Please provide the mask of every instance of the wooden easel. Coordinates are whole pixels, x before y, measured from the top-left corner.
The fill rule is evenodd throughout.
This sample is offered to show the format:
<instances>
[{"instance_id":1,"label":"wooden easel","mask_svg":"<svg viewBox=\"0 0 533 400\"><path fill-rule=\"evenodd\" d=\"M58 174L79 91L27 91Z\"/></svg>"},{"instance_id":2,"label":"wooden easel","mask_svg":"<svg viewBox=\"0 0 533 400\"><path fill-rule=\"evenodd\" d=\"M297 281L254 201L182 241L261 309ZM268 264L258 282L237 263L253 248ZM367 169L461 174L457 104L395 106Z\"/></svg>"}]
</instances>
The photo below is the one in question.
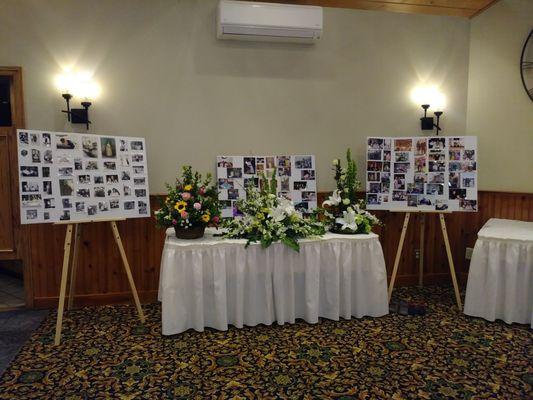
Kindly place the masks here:
<instances>
[{"instance_id":1,"label":"wooden easel","mask_svg":"<svg viewBox=\"0 0 533 400\"><path fill-rule=\"evenodd\" d=\"M131 271L121 239L116 223L118 221L126 220L125 219L104 219L81 221L67 221L55 223L58 225L67 225L64 247L64 253L61 279L59 300L55 338L55 345L60 345L64 307L69 270L69 261L71 250L72 236L73 230L75 231L74 238L74 249L72 261L72 270L70 280L68 307L69 311L73 303L73 299L80 242L83 224L99 222L109 222L112 230L114 239L116 243L120 253L125 271L130 285L140 321L144 323L145 319L139 299Z\"/></svg>"},{"instance_id":2,"label":"wooden easel","mask_svg":"<svg viewBox=\"0 0 533 400\"><path fill-rule=\"evenodd\" d=\"M462 310L462 304L456 276L455 269L446 227L444 213L452 213L449 211L445 212L441 211L420 210L402 210L401 212L405 212L405 216L401 234L397 250L390 282L388 292L389 301L390 301L397 273L401 256L406 233L409 223L411 213L423 213L421 217L420 236L419 272L419 285L423 286L423 271L424 249L425 213L438 213L440 221L441 228L446 250L451 277L454 288L457 306L459 310Z\"/></svg>"}]
</instances>

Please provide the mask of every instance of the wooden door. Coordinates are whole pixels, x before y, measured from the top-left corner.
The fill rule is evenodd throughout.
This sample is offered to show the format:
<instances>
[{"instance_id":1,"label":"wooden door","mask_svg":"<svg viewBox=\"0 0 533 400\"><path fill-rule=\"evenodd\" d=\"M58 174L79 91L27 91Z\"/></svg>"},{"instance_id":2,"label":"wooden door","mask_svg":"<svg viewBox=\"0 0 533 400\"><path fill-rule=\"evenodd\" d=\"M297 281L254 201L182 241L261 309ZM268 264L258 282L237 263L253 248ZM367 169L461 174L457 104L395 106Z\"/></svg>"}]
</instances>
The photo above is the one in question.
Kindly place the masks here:
<instances>
[{"instance_id":1,"label":"wooden door","mask_svg":"<svg viewBox=\"0 0 533 400\"><path fill-rule=\"evenodd\" d=\"M16 130L24 127L24 116L22 90L22 72L20 67L0 67L0 262L5 263L10 261L21 260L23 264L23 269L25 285L27 306L31 306L31 284L26 235L20 224L18 192L18 179L17 168L18 162Z\"/></svg>"}]
</instances>

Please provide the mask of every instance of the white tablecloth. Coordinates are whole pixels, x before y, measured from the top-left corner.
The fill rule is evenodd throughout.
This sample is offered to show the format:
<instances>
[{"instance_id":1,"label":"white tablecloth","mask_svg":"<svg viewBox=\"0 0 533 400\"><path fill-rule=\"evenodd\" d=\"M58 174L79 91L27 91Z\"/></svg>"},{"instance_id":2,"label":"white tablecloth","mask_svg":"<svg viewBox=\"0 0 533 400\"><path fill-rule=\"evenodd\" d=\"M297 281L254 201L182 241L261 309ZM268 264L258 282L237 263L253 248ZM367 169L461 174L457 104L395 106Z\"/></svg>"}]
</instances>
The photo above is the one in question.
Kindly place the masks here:
<instances>
[{"instance_id":1,"label":"white tablecloth","mask_svg":"<svg viewBox=\"0 0 533 400\"><path fill-rule=\"evenodd\" d=\"M227 331L228 323L240 328L245 325L294 323L296 318L302 318L311 323L317 323L319 317L333 319L369 316L381 316L388 313L387 281L383 252L377 235L342 235L328 234L320 238L300 241L300 254L280 243L276 243L265 249L256 243L244 248L245 240L231 240L214 237L212 230L208 230L204 238L196 240L180 240L175 238L173 230L168 229L162 259L158 298L162 303L162 331L164 335L177 334L191 328L202 332L205 326Z\"/></svg>"},{"instance_id":2,"label":"white tablecloth","mask_svg":"<svg viewBox=\"0 0 533 400\"><path fill-rule=\"evenodd\" d=\"M468 279L464 310L464 314L480 317L492 321L499 319L509 323L533 324L533 222L527 222L499 219L490 219L479 232L473 252Z\"/></svg>"}]
</instances>

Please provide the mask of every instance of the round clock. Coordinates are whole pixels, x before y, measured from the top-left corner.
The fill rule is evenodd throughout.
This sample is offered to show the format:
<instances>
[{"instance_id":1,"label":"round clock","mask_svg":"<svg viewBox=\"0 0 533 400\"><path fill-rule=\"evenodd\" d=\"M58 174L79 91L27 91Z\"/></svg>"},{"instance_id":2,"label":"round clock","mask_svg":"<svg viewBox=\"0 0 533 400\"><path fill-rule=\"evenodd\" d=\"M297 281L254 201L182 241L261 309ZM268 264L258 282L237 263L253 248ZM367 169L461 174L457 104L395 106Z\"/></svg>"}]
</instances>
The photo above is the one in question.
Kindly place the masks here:
<instances>
[{"instance_id":1,"label":"round clock","mask_svg":"<svg viewBox=\"0 0 533 400\"><path fill-rule=\"evenodd\" d=\"M520 65L521 77L523 85L527 93L533 102L533 30L531 30L524 44L521 55Z\"/></svg>"}]
</instances>

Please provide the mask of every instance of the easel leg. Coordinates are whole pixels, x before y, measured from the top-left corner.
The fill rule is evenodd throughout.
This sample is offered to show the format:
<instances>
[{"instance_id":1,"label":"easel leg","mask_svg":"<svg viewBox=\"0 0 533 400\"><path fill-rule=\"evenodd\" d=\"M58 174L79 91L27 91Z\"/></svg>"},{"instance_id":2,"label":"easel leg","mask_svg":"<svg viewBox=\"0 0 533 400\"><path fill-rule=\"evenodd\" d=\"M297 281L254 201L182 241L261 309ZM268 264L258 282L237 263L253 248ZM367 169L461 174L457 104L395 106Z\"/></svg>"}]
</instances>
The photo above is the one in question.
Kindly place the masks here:
<instances>
[{"instance_id":1,"label":"easel leg","mask_svg":"<svg viewBox=\"0 0 533 400\"><path fill-rule=\"evenodd\" d=\"M60 291L57 320L56 325L55 341L55 345L59 345L61 336L63 315L65 298L67 280L68 276L69 262L70 253L73 227L71 223L67 227L64 248L64 254L60 287Z\"/></svg>"},{"instance_id":2,"label":"easel leg","mask_svg":"<svg viewBox=\"0 0 533 400\"><path fill-rule=\"evenodd\" d=\"M442 231L446 249L448 260L452 281L454 288L457 305L459 310L462 310L462 306L460 294L456 277L453 259L449 242L445 221L444 214L440 213L439 215Z\"/></svg>"},{"instance_id":3,"label":"easel leg","mask_svg":"<svg viewBox=\"0 0 533 400\"><path fill-rule=\"evenodd\" d=\"M111 221L110 223L114 238L119 249L120 254L122 259L125 271L131 288L135 303L141 322L144 323L145 319L139 299L138 295L133 278L131 272L130 266L126 256L118 229L115 221Z\"/></svg>"},{"instance_id":4,"label":"easel leg","mask_svg":"<svg viewBox=\"0 0 533 400\"><path fill-rule=\"evenodd\" d=\"M397 251L390 282L388 292L389 301L390 301L395 281L400 260L405 237L409 222L410 217L410 213L407 212L404 219L404 222Z\"/></svg>"},{"instance_id":5,"label":"easel leg","mask_svg":"<svg viewBox=\"0 0 533 400\"><path fill-rule=\"evenodd\" d=\"M74 235L74 245L71 274L69 289L69 298L67 308L69 311L72 307L76 281L77 263L78 263L79 249L83 224L76 224Z\"/></svg>"},{"instance_id":6,"label":"easel leg","mask_svg":"<svg viewBox=\"0 0 533 400\"><path fill-rule=\"evenodd\" d=\"M420 233L420 237L419 258L419 286L421 287L423 286L423 282L424 260L424 251L425 243L424 239L425 231L425 214L421 213Z\"/></svg>"}]
</instances>

